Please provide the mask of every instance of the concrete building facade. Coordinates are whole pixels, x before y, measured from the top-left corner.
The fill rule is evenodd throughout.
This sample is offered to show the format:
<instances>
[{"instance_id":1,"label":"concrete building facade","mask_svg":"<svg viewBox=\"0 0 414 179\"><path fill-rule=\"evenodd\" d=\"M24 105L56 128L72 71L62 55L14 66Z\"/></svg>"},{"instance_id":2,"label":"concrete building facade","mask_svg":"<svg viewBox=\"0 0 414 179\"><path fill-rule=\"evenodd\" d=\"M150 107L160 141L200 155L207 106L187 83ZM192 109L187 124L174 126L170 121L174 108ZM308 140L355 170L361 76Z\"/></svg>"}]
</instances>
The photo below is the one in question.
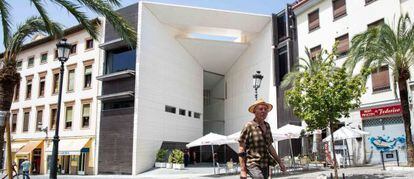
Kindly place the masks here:
<instances>
[{"instance_id":1,"label":"concrete building facade","mask_svg":"<svg viewBox=\"0 0 414 179\"><path fill-rule=\"evenodd\" d=\"M347 58L347 53L351 44L352 38L357 34L361 33L370 28L382 23L392 24L394 28L400 15L407 13L412 17L414 16L412 9L414 2L413 0L360 0L356 1L352 0L302 0L296 2L293 6L297 21L299 57L306 57L305 51L305 47L309 48L312 54L320 52L321 49L331 50L335 42L338 41L338 50L340 55L336 62L338 66L342 65ZM362 129L371 133L363 139L347 140L348 145L350 149L349 152L354 163L361 164L366 162L375 164L381 162L380 150L385 150L384 154L385 160L392 161L396 160L396 151L399 151L399 157L400 161L406 161L405 144L399 139L404 139L405 135L399 99L395 94L395 89L393 85L394 80L391 69L385 66L377 72L370 75L367 80L367 91L361 98L362 104L359 108L352 111L350 117L342 119L343 125L348 125L352 127ZM342 153L344 144L339 144L337 153ZM397 145L392 145L395 141ZM384 143L379 142L383 139Z\"/></svg>"},{"instance_id":2,"label":"concrete building facade","mask_svg":"<svg viewBox=\"0 0 414 179\"><path fill-rule=\"evenodd\" d=\"M25 45L17 57L18 70L21 75L21 83L15 87L14 98L11 108L10 123L12 135L12 156L18 167L25 158L31 162L31 174L47 174L52 150L56 119L60 67L60 63L57 59L56 45L57 41L50 37L37 37ZM78 25L65 30L65 36L72 45L69 59L65 64L61 113L60 120L59 165L61 174L94 174L95 166L96 131L97 115L97 102L98 82L96 78L101 57L101 51L98 47L99 41L91 39L89 35L82 27ZM99 26L100 21L95 18L94 23Z\"/></svg>"}]
</instances>

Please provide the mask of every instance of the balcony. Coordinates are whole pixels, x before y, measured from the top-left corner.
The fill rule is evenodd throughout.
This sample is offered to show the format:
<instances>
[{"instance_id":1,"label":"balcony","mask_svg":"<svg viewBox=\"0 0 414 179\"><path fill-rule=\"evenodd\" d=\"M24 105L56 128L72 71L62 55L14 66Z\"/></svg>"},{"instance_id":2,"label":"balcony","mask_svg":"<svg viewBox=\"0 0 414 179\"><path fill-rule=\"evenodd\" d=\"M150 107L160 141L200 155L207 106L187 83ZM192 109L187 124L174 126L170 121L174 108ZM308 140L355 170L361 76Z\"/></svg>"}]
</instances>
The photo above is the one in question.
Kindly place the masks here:
<instances>
[{"instance_id":1,"label":"balcony","mask_svg":"<svg viewBox=\"0 0 414 179\"><path fill-rule=\"evenodd\" d=\"M125 71L121 71L108 74L104 75L103 75L96 77L97 80L105 82L108 81L112 81L127 78L134 77L135 75L135 71L133 70L123 70Z\"/></svg>"}]
</instances>

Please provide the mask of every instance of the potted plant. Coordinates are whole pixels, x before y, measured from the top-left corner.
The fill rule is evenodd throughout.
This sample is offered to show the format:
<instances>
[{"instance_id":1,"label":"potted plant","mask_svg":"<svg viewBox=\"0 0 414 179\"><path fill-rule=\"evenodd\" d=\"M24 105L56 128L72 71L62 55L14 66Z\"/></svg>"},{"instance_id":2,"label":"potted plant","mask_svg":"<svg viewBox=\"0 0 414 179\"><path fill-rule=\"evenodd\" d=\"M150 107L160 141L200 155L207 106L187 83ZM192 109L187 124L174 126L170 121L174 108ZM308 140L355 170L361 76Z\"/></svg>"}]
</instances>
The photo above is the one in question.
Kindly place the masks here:
<instances>
[{"instance_id":1,"label":"potted plant","mask_svg":"<svg viewBox=\"0 0 414 179\"><path fill-rule=\"evenodd\" d=\"M160 149L157 153L155 167L164 168L166 167L165 157L167 153L167 150L165 149Z\"/></svg>"},{"instance_id":2,"label":"potted plant","mask_svg":"<svg viewBox=\"0 0 414 179\"><path fill-rule=\"evenodd\" d=\"M173 153L171 153L168 158L168 163L166 164L166 168L171 169L173 168L174 158Z\"/></svg>"},{"instance_id":3,"label":"potted plant","mask_svg":"<svg viewBox=\"0 0 414 179\"><path fill-rule=\"evenodd\" d=\"M172 155L173 153L174 161L173 168L177 170L181 170L184 169L184 152L182 152L182 151L178 149L174 149Z\"/></svg>"}]
</instances>

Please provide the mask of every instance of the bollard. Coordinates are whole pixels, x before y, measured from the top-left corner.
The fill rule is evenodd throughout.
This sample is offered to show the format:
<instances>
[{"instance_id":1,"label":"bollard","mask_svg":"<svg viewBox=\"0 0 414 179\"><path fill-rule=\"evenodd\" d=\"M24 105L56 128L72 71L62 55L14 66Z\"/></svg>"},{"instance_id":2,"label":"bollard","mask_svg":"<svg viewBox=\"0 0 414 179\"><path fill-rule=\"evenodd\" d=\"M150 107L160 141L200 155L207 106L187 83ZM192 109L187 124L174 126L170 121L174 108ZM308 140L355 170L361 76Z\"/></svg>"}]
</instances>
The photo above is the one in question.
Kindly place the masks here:
<instances>
[{"instance_id":1,"label":"bollard","mask_svg":"<svg viewBox=\"0 0 414 179\"><path fill-rule=\"evenodd\" d=\"M330 178L333 179L333 175L334 174L330 173Z\"/></svg>"},{"instance_id":2,"label":"bollard","mask_svg":"<svg viewBox=\"0 0 414 179\"><path fill-rule=\"evenodd\" d=\"M398 150L396 150L396 154L397 162L397 166L399 166L399 155Z\"/></svg>"},{"instance_id":3,"label":"bollard","mask_svg":"<svg viewBox=\"0 0 414 179\"><path fill-rule=\"evenodd\" d=\"M343 172L342 175L343 179L345 179L345 174Z\"/></svg>"},{"instance_id":4,"label":"bollard","mask_svg":"<svg viewBox=\"0 0 414 179\"><path fill-rule=\"evenodd\" d=\"M381 159L383 167L383 170L386 170L385 167L383 153L383 151L380 151Z\"/></svg>"}]
</instances>

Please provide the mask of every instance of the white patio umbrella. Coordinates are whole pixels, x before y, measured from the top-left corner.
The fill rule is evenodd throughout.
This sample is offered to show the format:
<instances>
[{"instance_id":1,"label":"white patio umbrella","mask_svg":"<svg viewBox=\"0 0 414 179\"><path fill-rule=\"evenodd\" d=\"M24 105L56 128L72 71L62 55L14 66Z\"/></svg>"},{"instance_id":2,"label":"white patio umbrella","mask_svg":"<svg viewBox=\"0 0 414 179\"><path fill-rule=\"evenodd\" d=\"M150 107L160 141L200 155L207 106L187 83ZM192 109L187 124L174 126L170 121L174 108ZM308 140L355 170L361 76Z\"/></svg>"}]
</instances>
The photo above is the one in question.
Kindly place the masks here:
<instances>
[{"instance_id":1,"label":"white patio umbrella","mask_svg":"<svg viewBox=\"0 0 414 179\"><path fill-rule=\"evenodd\" d=\"M185 146L188 148L197 146L201 146L210 145L212 150L213 163L213 167L215 167L214 150L213 144L214 145L220 145L222 144L217 141L225 140L226 138L226 136L210 132L210 133L202 137L195 140L196 141L191 142ZM215 170L214 168L214 172L215 174ZM201 154L200 155L201 157Z\"/></svg>"},{"instance_id":2,"label":"white patio umbrella","mask_svg":"<svg viewBox=\"0 0 414 179\"><path fill-rule=\"evenodd\" d=\"M364 135L366 135L370 133L357 129L353 129L347 126L344 126L334 132L333 131L334 141L349 139L352 139L361 137ZM331 141L331 135L330 135L323 139L323 142L327 142Z\"/></svg>"},{"instance_id":3,"label":"white patio umbrella","mask_svg":"<svg viewBox=\"0 0 414 179\"><path fill-rule=\"evenodd\" d=\"M274 134L272 135L279 135L284 137L283 140L288 139L289 139L290 151L292 159L292 163L294 164L294 159L292 145L291 139L295 139L300 138L302 132L305 128L301 126L291 125L292 124L288 124L271 132Z\"/></svg>"},{"instance_id":4,"label":"white patio umbrella","mask_svg":"<svg viewBox=\"0 0 414 179\"><path fill-rule=\"evenodd\" d=\"M223 139L216 140L218 141L214 141L212 142L219 144L217 145L228 144L234 144L238 143L238 140L240 136L241 132L242 131L239 131L227 136L226 137L223 141ZM279 141L288 139L288 137L284 135L278 134L276 134L272 132L272 136L274 141Z\"/></svg>"},{"instance_id":5,"label":"white patio umbrella","mask_svg":"<svg viewBox=\"0 0 414 179\"><path fill-rule=\"evenodd\" d=\"M345 141L347 139L352 139L362 137L365 135L368 135L369 133L358 129L354 129L348 126L344 126L334 132L333 133L333 137L334 141L344 140L344 144L345 143L347 151L348 151L348 158L350 164L349 151L347 141ZM328 136L321 141L325 142L330 142L331 140L332 135L330 135ZM333 143L332 145L334 145Z\"/></svg>"}]
</instances>

